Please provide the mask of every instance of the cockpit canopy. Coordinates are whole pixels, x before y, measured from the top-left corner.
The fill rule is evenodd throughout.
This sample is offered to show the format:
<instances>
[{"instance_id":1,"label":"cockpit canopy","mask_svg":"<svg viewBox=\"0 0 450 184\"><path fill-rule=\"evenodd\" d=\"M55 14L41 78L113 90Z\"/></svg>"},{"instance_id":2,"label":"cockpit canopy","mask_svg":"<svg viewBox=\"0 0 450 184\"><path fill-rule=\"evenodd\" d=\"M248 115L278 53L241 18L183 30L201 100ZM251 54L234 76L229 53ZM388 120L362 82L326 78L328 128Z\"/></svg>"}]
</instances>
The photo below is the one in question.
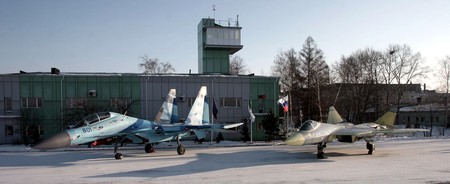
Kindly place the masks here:
<instances>
[{"instance_id":1,"label":"cockpit canopy","mask_svg":"<svg viewBox=\"0 0 450 184\"><path fill-rule=\"evenodd\" d=\"M107 112L102 112L98 113L92 114L84 118L80 121L76 123L76 124L69 127L70 128L75 128L84 127L84 126L92 124L100 121L111 117L111 113Z\"/></svg>"},{"instance_id":2,"label":"cockpit canopy","mask_svg":"<svg viewBox=\"0 0 450 184\"><path fill-rule=\"evenodd\" d=\"M307 131L315 129L318 125L319 123L317 121L311 120L307 120L307 122L306 120L300 128L300 131Z\"/></svg>"}]
</instances>

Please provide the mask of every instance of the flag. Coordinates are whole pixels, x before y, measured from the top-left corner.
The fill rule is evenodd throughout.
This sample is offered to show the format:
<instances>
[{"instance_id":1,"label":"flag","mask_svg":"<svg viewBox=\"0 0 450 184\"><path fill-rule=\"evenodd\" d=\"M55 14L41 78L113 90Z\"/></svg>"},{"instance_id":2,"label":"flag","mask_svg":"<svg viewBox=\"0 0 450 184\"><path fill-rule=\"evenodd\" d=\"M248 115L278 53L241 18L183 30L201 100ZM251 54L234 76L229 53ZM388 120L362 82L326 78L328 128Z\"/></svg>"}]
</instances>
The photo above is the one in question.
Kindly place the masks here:
<instances>
[{"instance_id":1,"label":"flag","mask_svg":"<svg viewBox=\"0 0 450 184\"><path fill-rule=\"evenodd\" d=\"M278 100L278 102L283 108L284 112L288 112L289 109L288 104L288 95Z\"/></svg>"},{"instance_id":2,"label":"flag","mask_svg":"<svg viewBox=\"0 0 450 184\"><path fill-rule=\"evenodd\" d=\"M213 115L214 119L217 119L218 110L215 103L214 98L213 101Z\"/></svg>"},{"instance_id":3,"label":"flag","mask_svg":"<svg viewBox=\"0 0 450 184\"><path fill-rule=\"evenodd\" d=\"M255 116L252 112L250 105L249 104L248 108L250 116L250 120L252 124L255 120Z\"/></svg>"}]
</instances>

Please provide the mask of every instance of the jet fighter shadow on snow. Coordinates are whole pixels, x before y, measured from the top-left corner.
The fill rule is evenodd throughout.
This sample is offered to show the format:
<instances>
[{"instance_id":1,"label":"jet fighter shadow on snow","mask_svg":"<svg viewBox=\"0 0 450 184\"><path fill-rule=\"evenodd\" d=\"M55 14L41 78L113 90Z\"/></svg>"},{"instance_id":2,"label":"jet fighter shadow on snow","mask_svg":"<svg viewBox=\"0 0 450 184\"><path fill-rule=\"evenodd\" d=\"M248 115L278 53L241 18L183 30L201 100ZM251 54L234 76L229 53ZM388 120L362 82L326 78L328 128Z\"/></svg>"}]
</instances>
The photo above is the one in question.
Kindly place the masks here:
<instances>
[{"instance_id":1,"label":"jet fighter shadow on snow","mask_svg":"<svg viewBox=\"0 0 450 184\"><path fill-rule=\"evenodd\" d=\"M388 112L373 123L366 123L355 125L351 123L345 122L332 105L329 109L327 123L323 123L312 120L306 120L296 133L286 139L285 144L293 146L313 145L317 145L317 158L321 159L326 158L323 150L327 147L327 143L336 140L340 142L353 143L362 139L366 141L366 146L369 155L372 155L375 149L374 138L377 134L411 134L409 133L429 131L425 129L393 129L396 113Z\"/></svg>"},{"instance_id":2,"label":"jet fighter shadow on snow","mask_svg":"<svg viewBox=\"0 0 450 184\"><path fill-rule=\"evenodd\" d=\"M154 143L176 140L178 145L177 149L177 153L182 156L185 152L185 147L180 143L181 138L194 135L199 139L206 137L206 130L222 131L240 126L244 123L226 124L209 124L209 106L205 99L207 92L206 86L202 86L184 123L179 123L176 101L176 90L172 88L169 92L166 99L163 104L154 121L150 121L112 112L104 112L96 113L86 117L82 120L68 129L38 144L33 148L42 150L73 146L89 143L93 146L107 143L113 138L115 138L114 155L116 159L123 159L123 154L118 152L118 148L125 143L130 143L145 144L144 152L149 153L154 152Z\"/></svg>"},{"instance_id":3,"label":"jet fighter shadow on snow","mask_svg":"<svg viewBox=\"0 0 450 184\"><path fill-rule=\"evenodd\" d=\"M167 164L171 166L164 166L160 167L156 165L147 166L152 168L113 173L87 177L90 178L100 178L123 177L133 177L154 178L189 175L195 174L239 168L246 168L262 166L297 164L303 164L323 162L334 162L331 160L318 160L311 156L310 152L296 151L288 151L280 150L276 147L268 147L264 146L262 147L254 147L254 150L226 153L221 153L217 154L213 153L198 153L195 160L182 164L171 165L170 163Z\"/></svg>"}]
</instances>

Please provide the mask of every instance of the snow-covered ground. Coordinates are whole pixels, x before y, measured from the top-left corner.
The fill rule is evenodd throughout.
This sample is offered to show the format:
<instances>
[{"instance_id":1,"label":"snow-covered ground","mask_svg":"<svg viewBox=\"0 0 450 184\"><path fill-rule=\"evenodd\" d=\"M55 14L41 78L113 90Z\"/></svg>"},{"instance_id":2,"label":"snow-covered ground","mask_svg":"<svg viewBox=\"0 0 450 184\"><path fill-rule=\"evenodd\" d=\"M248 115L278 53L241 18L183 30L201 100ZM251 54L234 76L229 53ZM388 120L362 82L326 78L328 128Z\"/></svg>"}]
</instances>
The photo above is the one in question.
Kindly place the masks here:
<instances>
[{"instance_id":1,"label":"snow-covered ground","mask_svg":"<svg viewBox=\"0 0 450 184\"><path fill-rule=\"evenodd\" d=\"M274 144L260 143L249 145L235 142L207 143L196 145L186 142L186 154L181 156L177 155L174 143L159 144L156 153L145 154L142 147L127 147L121 151L125 156L123 160L114 160L111 147L89 148L84 147L41 152L21 146L0 145L0 183L63 183L67 184L76 183L246 183L450 183L450 139L446 137L418 138L401 136L396 138L379 137L374 155L367 155L364 140L351 144L331 142L325 150L327 159L316 159L316 145L298 147Z\"/></svg>"}]
</instances>

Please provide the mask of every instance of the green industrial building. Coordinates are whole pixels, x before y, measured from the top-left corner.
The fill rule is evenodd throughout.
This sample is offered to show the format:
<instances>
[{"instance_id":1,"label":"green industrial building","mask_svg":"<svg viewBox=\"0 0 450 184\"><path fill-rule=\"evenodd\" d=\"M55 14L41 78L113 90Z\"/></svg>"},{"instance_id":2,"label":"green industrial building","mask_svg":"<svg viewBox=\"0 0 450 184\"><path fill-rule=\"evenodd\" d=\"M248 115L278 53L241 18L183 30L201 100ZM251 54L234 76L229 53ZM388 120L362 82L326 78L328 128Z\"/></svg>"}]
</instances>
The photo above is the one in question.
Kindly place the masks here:
<instances>
[{"instance_id":1,"label":"green industrial building","mask_svg":"<svg viewBox=\"0 0 450 184\"><path fill-rule=\"evenodd\" d=\"M202 19L198 26L198 48L199 58L198 62L199 74L151 74L147 75L132 73L79 73L61 72L53 67L50 72L35 72L31 73L23 72L12 74L0 74L0 144L28 142L31 137L47 138L59 132L75 121L91 112L102 111L112 111L150 120L154 119L168 91L173 88L177 89L178 109L180 118L187 117L188 113L200 87L204 85L208 87L208 100L210 104L215 103L219 111L216 119L210 119L214 123L224 123L247 122L250 117L248 107L251 103L252 110L256 116L256 120L252 127L253 135L253 140L262 140L264 136L261 120L271 110L278 118L279 108L276 102L279 95L278 77L272 77L248 75L229 75L229 56L243 48L240 42L240 28L237 22L222 25L213 19ZM240 133L228 134L225 138L240 140Z\"/></svg>"}]
</instances>

